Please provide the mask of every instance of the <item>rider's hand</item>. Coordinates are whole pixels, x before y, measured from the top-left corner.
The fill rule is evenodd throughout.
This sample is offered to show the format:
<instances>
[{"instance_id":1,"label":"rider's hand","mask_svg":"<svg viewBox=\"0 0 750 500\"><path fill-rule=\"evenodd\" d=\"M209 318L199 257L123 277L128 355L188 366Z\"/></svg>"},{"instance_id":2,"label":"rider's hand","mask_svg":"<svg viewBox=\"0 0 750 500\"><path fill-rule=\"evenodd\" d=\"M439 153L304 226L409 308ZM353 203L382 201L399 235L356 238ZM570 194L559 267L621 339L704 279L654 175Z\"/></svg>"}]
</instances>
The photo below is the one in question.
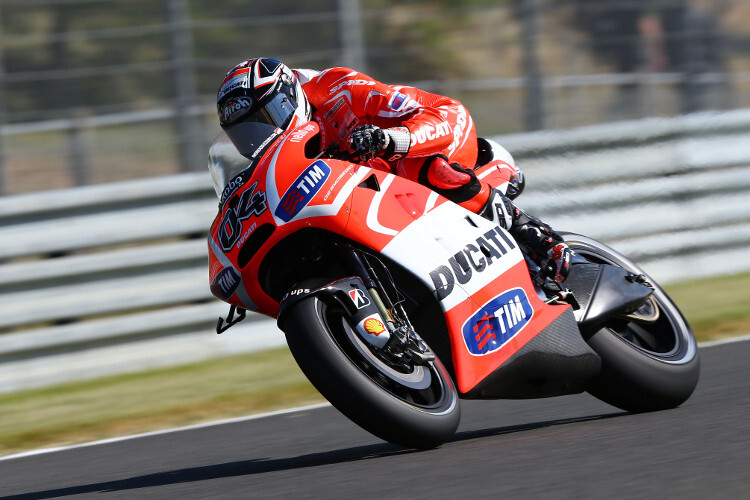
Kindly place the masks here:
<instances>
[{"instance_id":1,"label":"rider's hand","mask_svg":"<svg viewBox=\"0 0 750 500\"><path fill-rule=\"evenodd\" d=\"M371 125L365 125L355 128L349 137L348 142L349 150L360 160L368 160L382 154L388 146L390 141L390 136L377 126Z\"/></svg>"}]
</instances>

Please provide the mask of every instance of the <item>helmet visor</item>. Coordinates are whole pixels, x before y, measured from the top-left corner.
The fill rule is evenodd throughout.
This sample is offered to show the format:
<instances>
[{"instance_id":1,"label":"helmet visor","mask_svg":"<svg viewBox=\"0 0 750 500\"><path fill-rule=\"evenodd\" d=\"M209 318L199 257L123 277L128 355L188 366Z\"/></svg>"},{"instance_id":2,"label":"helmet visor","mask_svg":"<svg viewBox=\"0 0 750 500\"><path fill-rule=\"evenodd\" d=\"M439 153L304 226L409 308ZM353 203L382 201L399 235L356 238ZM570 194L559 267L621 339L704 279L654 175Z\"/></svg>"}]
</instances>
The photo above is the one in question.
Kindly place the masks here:
<instances>
[{"instance_id":1,"label":"helmet visor","mask_svg":"<svg viewBox=\"0 0 750 500\"><path fill-rule=\"evenodd\" d=\"M249 122L254 122L265 123L285 130L291 122L296 110L296 104L291 97L283 93L278 93L258 110L251 114L248 118L242 121Z\"/></svg>"}]
</instances>

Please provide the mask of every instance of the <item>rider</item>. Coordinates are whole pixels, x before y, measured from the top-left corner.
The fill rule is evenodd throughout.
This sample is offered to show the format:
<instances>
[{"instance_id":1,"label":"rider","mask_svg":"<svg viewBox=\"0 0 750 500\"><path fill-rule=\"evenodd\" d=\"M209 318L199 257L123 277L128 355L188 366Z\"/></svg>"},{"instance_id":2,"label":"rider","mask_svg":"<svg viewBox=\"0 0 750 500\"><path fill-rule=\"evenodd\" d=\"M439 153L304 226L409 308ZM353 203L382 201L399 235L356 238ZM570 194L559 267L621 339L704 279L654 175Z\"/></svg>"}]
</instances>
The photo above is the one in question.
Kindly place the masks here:
<instances>
[{"instance_id":1,"label":"rider","mask_svg":"<svg viewBox=\"0 0 750 500\"><path fill-rule=\"evenodd\" d=\"M508 152L503 150L507 161L497 161L514 169L507 196L478 179L473 170L480 152L474 124L466 108L457 100L423 91L412 87L386 85L352 69L337 67L318 72L305 69L291 70L276 58L255 58L243 62L228 72L217 94L217 110L221 127L231 135L232 126L246 121L262 121L286 130L315 119L321 129L321 149L333 147L354 155L358 162L394 173L427 186L452 201L496 223L508 231L523 245L544 276L562 282L569 272L571 252L560 236L547 225L516 207L512 201L523 189L523 177Z\"/></svg>"}]
</instances>

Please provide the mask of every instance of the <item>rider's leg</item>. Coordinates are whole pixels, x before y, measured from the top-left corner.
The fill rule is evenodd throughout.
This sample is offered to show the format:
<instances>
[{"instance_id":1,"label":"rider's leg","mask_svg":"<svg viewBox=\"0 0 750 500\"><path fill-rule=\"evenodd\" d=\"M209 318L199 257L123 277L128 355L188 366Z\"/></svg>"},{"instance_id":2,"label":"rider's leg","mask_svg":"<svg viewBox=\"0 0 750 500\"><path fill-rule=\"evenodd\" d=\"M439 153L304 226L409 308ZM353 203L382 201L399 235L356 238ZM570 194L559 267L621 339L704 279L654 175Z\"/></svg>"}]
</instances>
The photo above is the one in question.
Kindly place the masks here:
<instances>
[{"instance_id":1,"label":"rider's leg","mask_svg":"<svg viewBox=\"0 0 750 500\"><path fill-rule=\"evenodd\" d=\"M542 270L543 274L560 282L566 278L570 267L571 252L560 236L547 225L516 207L509 197L479 180L473 170L464 168L456 163L450 163L443 155L428 158L420 172L418 182L429 187L450 200L496 223L511 233L528 250L529 256Z\"/></svg>"},{"instance_id":2,"label":"rider's leg","mask_svg":"<svg viewBox=\"0 0 750 500\"><path fill-rule=\"evenodd\" d=\"M541 269L544 276L549 277L558 282L563 282L569 273L572 253L561 237L548 225L520 209L507 197L494 188L485 206L479 214L508 230L518 242L527 248L528 255Z\"/></svg>"}]
</instances>

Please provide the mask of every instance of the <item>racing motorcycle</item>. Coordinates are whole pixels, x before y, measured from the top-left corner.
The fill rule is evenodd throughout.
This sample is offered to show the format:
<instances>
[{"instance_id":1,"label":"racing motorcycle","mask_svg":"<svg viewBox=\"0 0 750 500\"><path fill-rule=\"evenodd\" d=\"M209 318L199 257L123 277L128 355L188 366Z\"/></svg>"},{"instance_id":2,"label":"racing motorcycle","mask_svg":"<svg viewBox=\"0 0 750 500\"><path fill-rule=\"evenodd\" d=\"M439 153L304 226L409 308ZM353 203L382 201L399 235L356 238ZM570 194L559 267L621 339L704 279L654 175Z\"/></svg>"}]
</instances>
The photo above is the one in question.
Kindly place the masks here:
<instances>
[{"instance_id":1,"label":"racing motorcycle","mask_svg":"<svg viewBox=\"0 0 750 500\"><path fill-rule=\"evenodd\" d=\"M308 379L330 403L355 423L381 439L407 447L424 449L438 446L451 438L460 422L460 399L538 398L586 392L627 412L646 412L677 407L691 395L700 376L697 345L687 321L666 293L636 265L613 249L593 239L573 233L560 233L575 254L568 279L562 284L543 279L510 233L421 185L379 169L320 154L320 133L315 121L286 132L264 123L246 123L231 141L223 132L211 145L209 167L221 203L208 239L212 294L232 305L227 317L216 324L219 334L243 319L249 310L276 318L294 358ZM484 160L475 173L498 189L506 190L513 170ZM494 142L480 138L481 158L492 159Z\"/></svg>"}]
</instances>

